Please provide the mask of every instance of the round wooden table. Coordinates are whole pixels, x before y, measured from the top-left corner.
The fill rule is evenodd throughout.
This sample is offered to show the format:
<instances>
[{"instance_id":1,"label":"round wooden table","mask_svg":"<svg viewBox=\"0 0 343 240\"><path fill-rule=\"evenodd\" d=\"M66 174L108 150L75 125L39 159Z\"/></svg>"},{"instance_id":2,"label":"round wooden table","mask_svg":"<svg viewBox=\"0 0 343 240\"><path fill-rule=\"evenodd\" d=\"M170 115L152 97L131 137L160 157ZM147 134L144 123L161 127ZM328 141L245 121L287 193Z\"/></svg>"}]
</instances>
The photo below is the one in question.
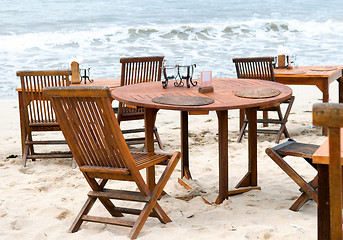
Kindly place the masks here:
<instances>
[{"instance_id":1,"label":"round wooden table","mask_svg":"<svg viewBox=\"0 0 343 240\"><path fill-rule=\"evenodd\" d=\"M157 111L161 109L181 111L181 151L182 155L181 166L182 173L181 177L191 178L189 167L188 138L188 111L216 111L218 120L219 168L219 195L216 201L217 205L227 199L230 193L228 187L228 110L233 109L246 109L247 115L249 121L248 138L248 158L249 163L248 172L237 185L238 190L233 191L234 194L251 190L251 188L256 189L257 185L257 109L260 107L270 107L278 104L285 100L290 98L292 94L292 89L279 83L252 79L224 79L213 79L214 92L202 94L198 92L198 87L174 87L172 83L165 89L163 89L161 82L150 82L124 86L112 90L112 97L117 100L124 103L145 108L145 121L146 151L154 152L153 129ZM248 98L235 96L234 91L245 88L269 88L279 90L280 94L274 97L262 98ZM213 99L214 103L203 105L186 105L175 102L170 102L167 104L162 104L155 102L157 97L171 97L177 96L181 98L186 97L205 97ZM147 181L149 185L154 183L154 171L152 168L147 174Z\"/></svg>"}]
</instances>

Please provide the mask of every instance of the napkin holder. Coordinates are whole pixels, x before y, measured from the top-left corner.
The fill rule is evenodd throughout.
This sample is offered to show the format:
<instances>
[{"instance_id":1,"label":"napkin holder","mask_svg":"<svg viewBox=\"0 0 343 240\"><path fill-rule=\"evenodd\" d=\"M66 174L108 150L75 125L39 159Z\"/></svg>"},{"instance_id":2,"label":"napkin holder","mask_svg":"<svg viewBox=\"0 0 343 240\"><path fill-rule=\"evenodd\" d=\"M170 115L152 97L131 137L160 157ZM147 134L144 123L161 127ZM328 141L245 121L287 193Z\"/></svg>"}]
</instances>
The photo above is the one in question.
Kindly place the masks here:
<instances>
[{"instance_id":1,"label":"napkin holder","mask_svg":"<svg viewBox=\"0 0 343 240\"><path fill-rule=\"evenodd\" d=\"M214 91L214 89L212 85L212 71L203 71L205 72L201 72L201 83L199 88L198 89L199 92L202 93L209 93Z\"/></svg>"}]
</instances>

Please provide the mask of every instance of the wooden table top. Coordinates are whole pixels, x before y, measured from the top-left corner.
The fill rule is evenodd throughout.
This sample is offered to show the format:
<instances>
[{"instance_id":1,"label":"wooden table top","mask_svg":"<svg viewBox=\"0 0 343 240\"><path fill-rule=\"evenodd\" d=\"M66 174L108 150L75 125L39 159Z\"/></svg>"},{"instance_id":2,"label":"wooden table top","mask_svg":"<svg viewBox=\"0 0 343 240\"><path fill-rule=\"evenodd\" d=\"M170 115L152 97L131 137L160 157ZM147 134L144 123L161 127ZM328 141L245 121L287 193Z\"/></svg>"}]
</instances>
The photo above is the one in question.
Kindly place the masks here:
<instances>
[{"instance_id":1,"label":"wooden table top","mask_svg":"<svg viewBox=\"0 0 343 240\"><path fill-rule=\"evenodd\" d=\"M314 154L313 157L313 163L318 164L329 164L329 141L327 138L324 143L320 146ZM343 166L343 129L341 129L341 163Z\"/></svg>"},{"instance_id":2,"label":"wooden table top","mask_svg":"<svg viewBox=\"0 0 343 240\"><path fill-rule=\"evenodd\" d=\"M175 87L171 81L166 89L163 88L161 82L150 82L124 86L112 90L112 98L131 105L150 108L161 109L165 109L185 111L202 111L223 110L247 108L264 106L267 107L273 106L289 98L292 94L292 89L279 83L252 79L213 79L214 92L202 94L198 92L198 86L189 88L185 87ZM162 97L164 96L194 96L207 97L213 99L215 103L200 106L176 105L166 105L153 102L152 99L158 97ZM272 88L280 90L281 93L277 96L268 98L256 99L252 99L239 97L234 94L234 91L244 88L258 88L261 87Z\"/></svg>"},{"instance_id":3,"label":"wooden table top","mask_svg":"<svg viewBox=\"0 0 343 240\"><path fill-rule=\"evenodd\" d=\"M293 69L282 68L278 69L274 69L275 77L277 78L281 78L285 77L290 78L290 77L295 78L301 78L305 77L310 78L328 78L338 73L342 75L343 65L333 65L331 66L298 66L291 68Z\"/></svg>"}]
</instances>

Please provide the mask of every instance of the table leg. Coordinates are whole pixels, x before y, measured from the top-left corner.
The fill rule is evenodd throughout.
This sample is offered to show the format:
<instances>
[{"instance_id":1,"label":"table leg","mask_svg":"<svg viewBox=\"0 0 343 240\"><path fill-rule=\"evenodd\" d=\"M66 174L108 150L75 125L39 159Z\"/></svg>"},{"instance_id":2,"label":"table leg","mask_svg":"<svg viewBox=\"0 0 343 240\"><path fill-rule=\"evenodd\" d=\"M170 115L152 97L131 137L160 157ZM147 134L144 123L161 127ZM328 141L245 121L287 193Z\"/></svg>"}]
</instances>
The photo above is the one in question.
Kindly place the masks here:
<instances>
[{"instance_id":1,"label":"table leg","mask_svg":"<svg viewBox=\"0 0 343 240\"><path fill-rule=\"evenodd\" d=\"M329 83L328 79L325 79L325 82L323 79L323 87L322 85L323 89L322 91L323 93L323 102L325 103L329 102ZM326 127L322 127L322 135L324 136L328 136L328 128Z\"/></svg>"},{"instance_id":2,"label":"table leg","mask_svg":"<svg viewBox=\"0 0 343 240\"><path fill-rule=\"evenodd\" d=\"M236 188L245 187L255 187L255 189L259 189L261 188L256 188L257 184L257 112L256 108L248 108L250 109L246 109L246 112L249 123L248 128L248 155L249 161L248 168L248 172L236 186Z\"/></svg>"},{"instance_id":3,"label":"table leg","mask_svg":"<svg viewBox=\"0 0 343 240\"><path fill-rule=\"evenodd\" d=\"M155 109L145 108L144 112L145 128L145 151L148 152L154 152L154 135L153 130L155 123L157 111L159 110ZM156 184L155 183L155 167L153 166L146 169L146 178L147 184L151 192L154 188Z\"/></svg>"},{"instance_id":4,"label":"table leg","mask_svg":"<svg viewBox=\"0 0 343 240\"><path fill-rule=\"evenodd\" d=\"M221 111L217 111L218 123L218 133L219 155L219 193L218 197L216 201L216 205L222 203L226 198L227 200L229 195L228 188L228 184L229 186L228 179L228 112L227 110L223 110Z\"/></svg>"},{"instance_id":5,"label":"table leg","mask_svg":"<svg viewBox=\"0 0 343 240\"><path fill-rule=\"evenodd\" d=\"M187 179L192 179L189 167L189 150L188 131L188 112L186 111L181 111L181 158L181 178L185 177Z\"/></svg>"}]
</instances>

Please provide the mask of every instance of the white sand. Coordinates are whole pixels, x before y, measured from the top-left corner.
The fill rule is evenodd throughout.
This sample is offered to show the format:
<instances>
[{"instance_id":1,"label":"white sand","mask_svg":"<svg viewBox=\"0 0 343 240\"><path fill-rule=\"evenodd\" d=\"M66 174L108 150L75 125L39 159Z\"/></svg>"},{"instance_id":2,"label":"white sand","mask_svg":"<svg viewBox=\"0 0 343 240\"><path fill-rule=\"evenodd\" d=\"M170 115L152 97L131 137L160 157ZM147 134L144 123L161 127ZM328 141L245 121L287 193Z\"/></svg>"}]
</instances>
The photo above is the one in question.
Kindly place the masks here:
<instances>
[{"instance_id":1,"label":"white sand","mask_svg":"<svg viewBox=\"0 0 343 240\"><path fill-rule=\"evenodd\" d=\"M163 197L160 203L173 221L165 225L154 219L148 219L138 239L300 239L316 239L316 204L311 200L298 212L293 212L288 209L299 195L298 187L264 152L265 148L274 146L275 135L258 135L258 181L262 189L231 197L220 205L206 205L199 196L195 197L188 201L178 200L176 196L202 195L211 202L215 201L218 191L218 164L217 123L216 116L213 112L209 115L199 116L190 116L190 158L191 170L194 180L190 183L197 188L191 193L177 183L177 179L180 175L180 166L177 167L166 187L167 196ZM0 141L1 146L0 159L0 230L0 239L127 239L129 228L93 223L84 223L78 232L71 234L68 229L85 201L89 187L77 168L72 168L72 160L65 159L39 160L35 162L28 161L26 169L21 166L21 155L19 121L17 101L0 101L1 116L0 123L1 128ZM288 125L290 135L299 142L322 144L325 139L321 134L321 129L311 127L312 116L311 111L313 103L321 101L321 92L313 86L292 86L296 99ZM233 188L245 173L247 168L247 138L241 143L236 143L238 131L238 111L229 111L229 172L230 188ZM160 111L156 123L166 151L172 152L180 149L179 113L174 111ZM315 176L315 171L299 158L294 158L294 165L308 181ZM331 101L337 102L337 83L330 85ZM96 203L93 213L108 216L102 205ZM7 159L10 154L18 155L18 157ZM119 187L125 187L127 183L118 183Z\"/></svg>"}]
</instances>

